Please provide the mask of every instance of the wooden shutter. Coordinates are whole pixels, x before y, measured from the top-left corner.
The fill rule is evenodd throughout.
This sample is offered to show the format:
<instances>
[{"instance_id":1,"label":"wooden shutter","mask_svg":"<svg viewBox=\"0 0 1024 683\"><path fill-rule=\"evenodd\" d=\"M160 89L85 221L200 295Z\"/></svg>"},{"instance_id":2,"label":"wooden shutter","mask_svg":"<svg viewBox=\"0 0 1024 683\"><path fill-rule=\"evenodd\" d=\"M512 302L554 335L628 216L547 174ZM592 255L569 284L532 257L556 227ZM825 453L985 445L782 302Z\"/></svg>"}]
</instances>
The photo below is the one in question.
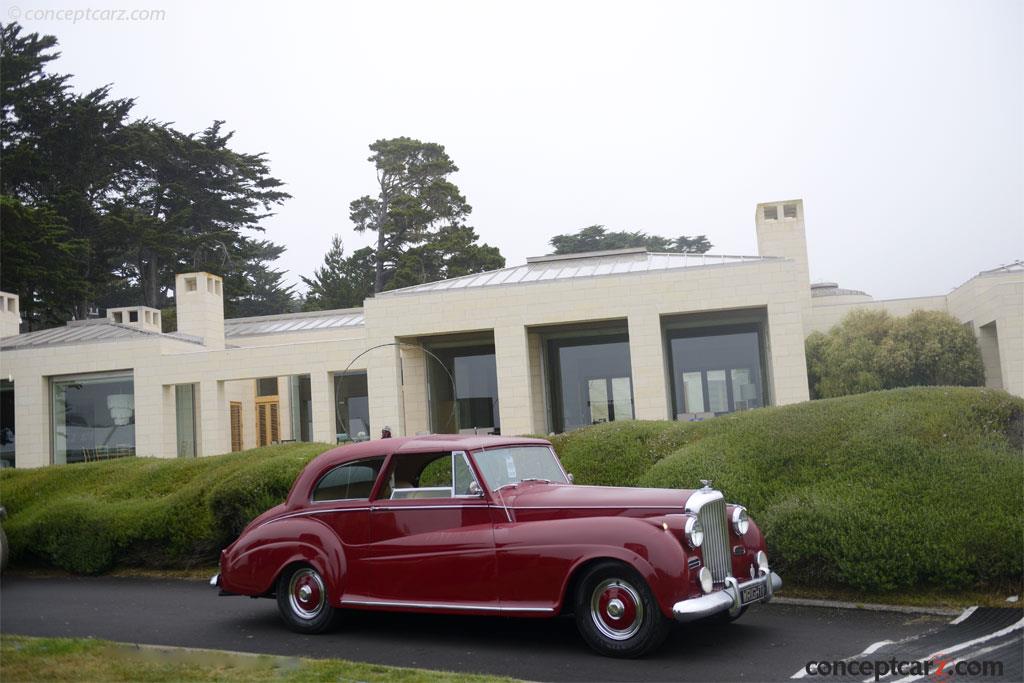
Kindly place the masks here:
<instances>
[{"instance_id":1,"label":"wooden shutter","mask_svg":"<svg viewBox=\"0 0 1024 683\"><path fill-rule=\"evenodd\" d=\"M279 406L279 403L275 402L269 404L270 414L270 439L271 443L276 443L280 442Z\"/></svg>"},{"instance_id":2,"label":"wooden shutter","mask_svg":"<svg viewBox=\"0 0 1024 683\"><path fill-rule=\"evenodd\" d=\"M242 406L241 402L233 402L230 402L230 421L231 449L233 452L242 450Z\"/></svg>"},{"instance_id":3,"label":"wooden shutter","mask_svg":"<svg viewBox=\"0 0 1024 683\"><path fill-rule=\"evenodd\" d=\"M262 447L268 445L268 431L267 426L268 404L264 403L259 403L256 405L257 413L258 446Z\"/></svg>"}]
</instances>

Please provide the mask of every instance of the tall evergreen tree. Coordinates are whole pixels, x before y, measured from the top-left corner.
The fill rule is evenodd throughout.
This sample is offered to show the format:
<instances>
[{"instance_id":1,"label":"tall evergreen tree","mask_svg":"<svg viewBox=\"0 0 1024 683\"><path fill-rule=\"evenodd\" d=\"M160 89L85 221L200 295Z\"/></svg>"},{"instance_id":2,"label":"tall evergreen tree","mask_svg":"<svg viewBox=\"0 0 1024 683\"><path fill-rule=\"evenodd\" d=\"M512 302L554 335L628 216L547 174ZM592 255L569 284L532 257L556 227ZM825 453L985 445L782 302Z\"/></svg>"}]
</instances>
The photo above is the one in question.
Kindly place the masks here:
<instances>
[{"instance_id":1,"label":"tall evergreen tree","mask_svg":"<svg viewBox=\"0 0 1024 683\"><path fill-rule=\"evenodd\" d=\"M302 280L308 288L303 306L303 310L323 310L356 307L362 306L365 299L373 295L374 270L373 248L367 247L356 251L346 258L342 239L336 234L332 239L331 246L324 258L324 263L315 270L313 277L309 278L302 276Z\"/></svg>"},{"instance_id":2,"label":"tall evergreen tree","mask_svg":"<svg viewBox=\"0 0 1024 683\"><path fill-rule=\"evenodd\" d=\"M504 260L496 248L475 243L479 236L464 223L472 209L449 177L459 170L441 145L401 137L373 142L369 147L373 153L368 160L375 165L379 190L377 196L363 196L350 203L350 216L357 232L376 231L376 246L372 252L374 268L373 292L463 274L477 272L504 265ZM461 255L451 252L453 248L463 248Z\"/></svg>"},{"instance_id":3,"label":"tall evergreen tree","mask_svg":"<svg viewBox=\"0 0 1024 683\"><path fill-rule=\"evenodd\" d=\"M609 231L602 225L592 225L574 233L557 235L551 238L550 243L555 249L555 254L568 254L607 250L642 247L654 252L705 253L713 246L704 235L690 237L685 235L674 238L651 235L641 231Z\"/></svg>"},{"instance_id":4,"label":"tall evergreen tree","mask_svg":"<svg viewBox=\"0 0 1024 683\"><path fill-rule=\"evenodd\" d=\"M3 288L20 294L30 328L85 315L94 304L117 305L144 303L157 308L166 304L175 271L207 269L225 277L227 307L249 310L288 309L292 294L269 264L284 248L251 237L272 208L288 198L280 181L271 176L265 155L240 153L230 147L231 135L219 120L199 133L185 134L150 119L129 120L135 101L111 98L108 86L82 94L72 93L66 75L54 75L47 70L58 56L55 37L23 33L19 24L0 25L0 135L4 164L0 185L3 202Z\"/></svg>"}]
</instances>

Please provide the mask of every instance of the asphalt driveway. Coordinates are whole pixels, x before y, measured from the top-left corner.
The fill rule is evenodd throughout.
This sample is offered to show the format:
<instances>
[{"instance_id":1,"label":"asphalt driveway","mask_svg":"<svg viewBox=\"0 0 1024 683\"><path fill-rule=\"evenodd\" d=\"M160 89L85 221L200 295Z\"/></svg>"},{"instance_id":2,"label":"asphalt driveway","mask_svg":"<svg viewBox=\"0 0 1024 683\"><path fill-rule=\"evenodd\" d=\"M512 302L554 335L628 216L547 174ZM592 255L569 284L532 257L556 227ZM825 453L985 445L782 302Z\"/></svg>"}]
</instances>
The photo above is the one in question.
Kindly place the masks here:
<instances>
[{"instance_id":1,"label":"asphalt driveway","mask_svg":"<svg viewBox=\"0 0 1024 683\"><path fill-rule=\"evenodd\" d=\"M538 681L749 681L825 678L801 673L809 662L868 660L908 655L923 656L965 644L953 657L1001 659L1005 675L982 680L1020 680L1023 625L1020 610L981 610L953 626L948 617L830 609L773 604L750 609L738 622L726 625L695 624L677 627L664 648L642 660L624 661L594 656L577 635L572 619L535 620L350 612L336 630L320 636L301 636L283 628L272 600L221 596L202 582L119 578L36 578L5 576L0 587L0 631L36 636L93 637L126 642L197 647L309 657L334 657L382 664L505 675ZM881 678L886 682L903 678L899 675Z\"/></svg>"}]
</instances>

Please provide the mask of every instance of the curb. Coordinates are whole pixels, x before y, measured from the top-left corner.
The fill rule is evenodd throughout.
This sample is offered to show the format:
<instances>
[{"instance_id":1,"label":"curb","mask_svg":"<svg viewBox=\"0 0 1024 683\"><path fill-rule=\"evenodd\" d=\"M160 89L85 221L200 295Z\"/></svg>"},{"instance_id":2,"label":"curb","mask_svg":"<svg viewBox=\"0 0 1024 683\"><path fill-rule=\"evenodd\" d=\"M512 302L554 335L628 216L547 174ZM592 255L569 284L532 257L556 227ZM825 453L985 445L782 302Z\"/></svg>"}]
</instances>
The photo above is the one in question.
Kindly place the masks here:
<instances>
[{"instance_id":1,"label":"curb","mask_svg":"<svg viewBox=\"0 0 1024 683\"><path fill-rule=\"evenodd\" d=\"M784 605L839 609L863 610L868 611L941 616L957 616L962 613L963 609L935 607L924 607L882 604L874 603L859 603L818 599L796 598L788 598L783 596L773 597L771 602Z\"/></svg>"}]
</instances>

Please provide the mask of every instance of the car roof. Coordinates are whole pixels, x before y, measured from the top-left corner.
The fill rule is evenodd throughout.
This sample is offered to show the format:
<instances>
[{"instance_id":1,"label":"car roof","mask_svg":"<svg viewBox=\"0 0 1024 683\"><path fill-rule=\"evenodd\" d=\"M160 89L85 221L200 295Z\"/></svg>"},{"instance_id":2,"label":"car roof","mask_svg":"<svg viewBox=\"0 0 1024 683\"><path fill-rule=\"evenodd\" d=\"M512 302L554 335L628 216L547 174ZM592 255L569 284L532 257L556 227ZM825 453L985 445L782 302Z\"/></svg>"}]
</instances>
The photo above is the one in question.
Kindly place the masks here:
<instances>
[{"instance_id":1,"label":"car roof","mask_svg":"<svg viewBox=\"0 0 1024 683\"><path fill-rule=\"evenodd\" d=\"M509 437L488 435L433 434L410 437L399 437L374 440L341 446L322 453L311 461L298 476L289 495L289 503L295 495L295 501L301 501L320 473L334 466L359 459L391 455L395 453L423 453L462 450L468 451L489 448L519 445L551 445L547 440L528 437Z\"/></svg>"}]
</instances>

